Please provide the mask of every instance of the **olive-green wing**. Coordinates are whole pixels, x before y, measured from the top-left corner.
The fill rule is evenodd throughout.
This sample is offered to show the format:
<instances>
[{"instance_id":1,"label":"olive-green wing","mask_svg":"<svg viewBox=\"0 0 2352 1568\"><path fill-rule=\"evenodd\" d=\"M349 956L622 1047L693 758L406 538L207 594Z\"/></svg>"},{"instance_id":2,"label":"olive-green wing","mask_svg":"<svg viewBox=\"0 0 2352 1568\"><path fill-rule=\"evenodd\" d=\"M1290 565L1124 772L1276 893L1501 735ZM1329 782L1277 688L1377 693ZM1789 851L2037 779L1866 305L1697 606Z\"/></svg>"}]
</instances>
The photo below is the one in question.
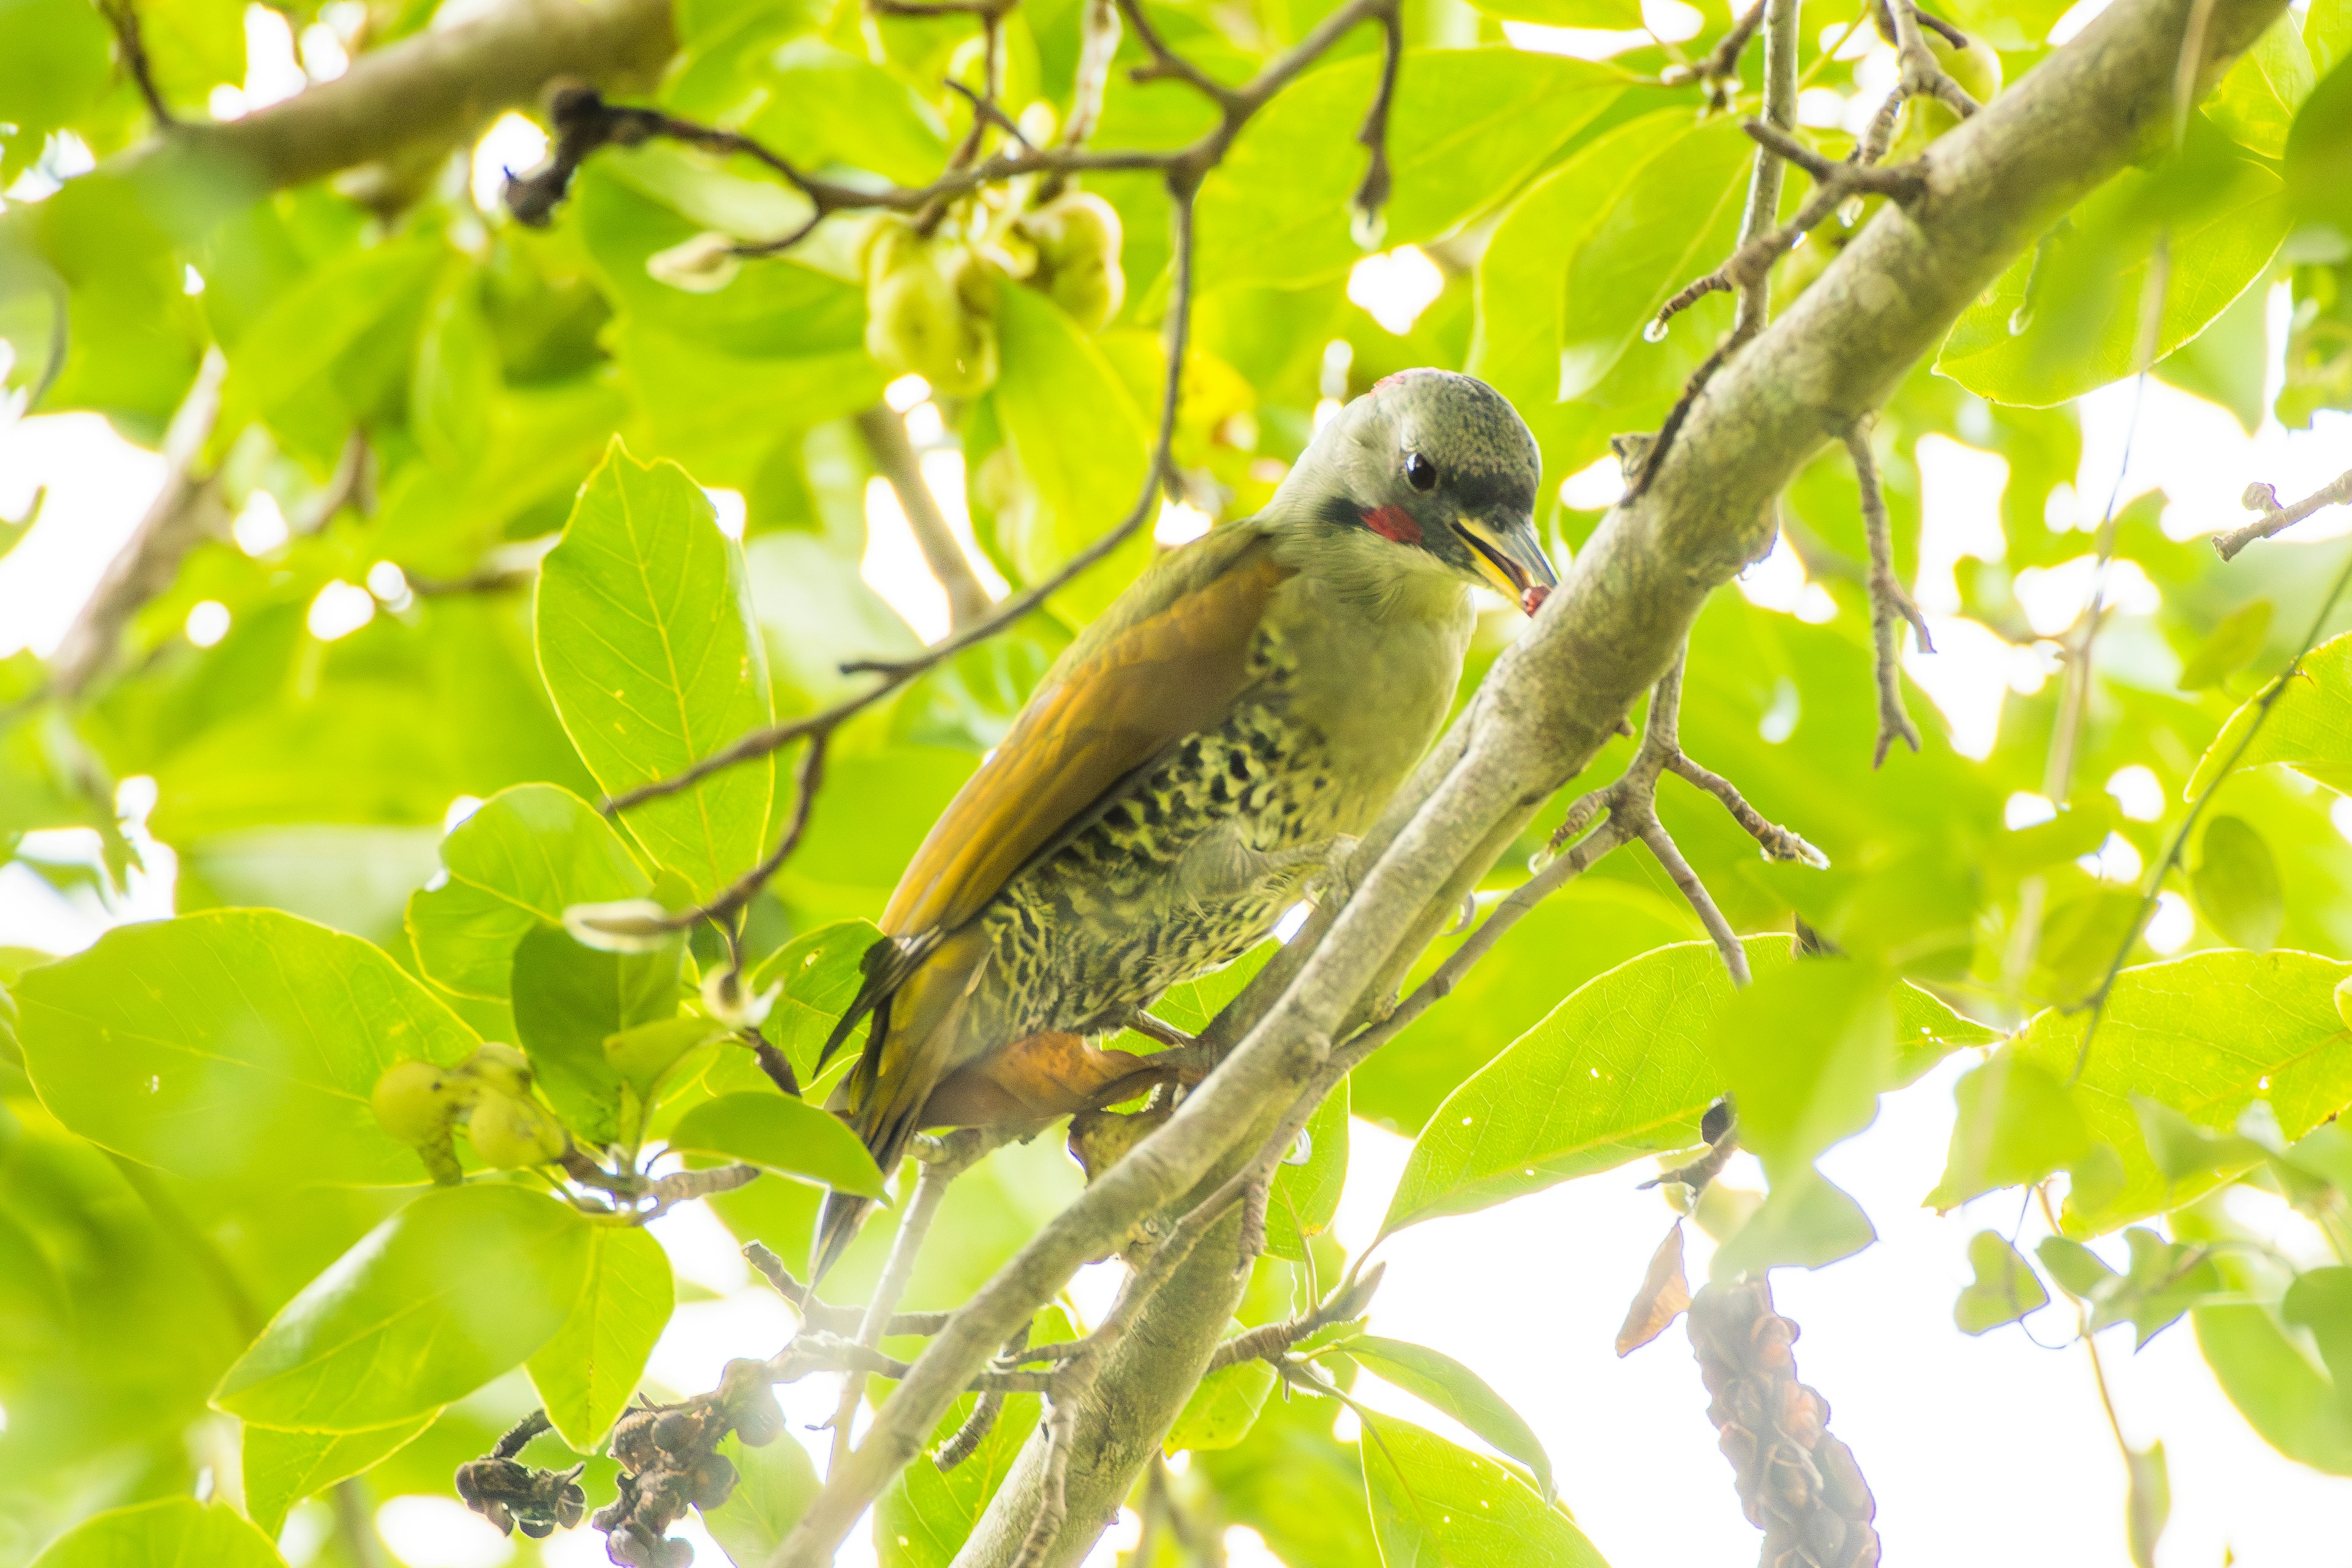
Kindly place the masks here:
<instances>
[{"instance_id":1,"label":"olive-green wing","mask_svg":"<svg viewBox=\"0 0 2352 1568\"><path fill-rule=\"evenodd\" d=\"M1217 532L1160 561L1057 662L995 752L950 803L910 863L886 910L881 928L895 937L918 940L957 928L976 915L1024 867L1080 821L1118 784L1188 735L1216 724L1247 684L1250 653L1271 595L1289 572L1272 561L1263 531L1244 523Z\"/></svg>"}]
</instances>

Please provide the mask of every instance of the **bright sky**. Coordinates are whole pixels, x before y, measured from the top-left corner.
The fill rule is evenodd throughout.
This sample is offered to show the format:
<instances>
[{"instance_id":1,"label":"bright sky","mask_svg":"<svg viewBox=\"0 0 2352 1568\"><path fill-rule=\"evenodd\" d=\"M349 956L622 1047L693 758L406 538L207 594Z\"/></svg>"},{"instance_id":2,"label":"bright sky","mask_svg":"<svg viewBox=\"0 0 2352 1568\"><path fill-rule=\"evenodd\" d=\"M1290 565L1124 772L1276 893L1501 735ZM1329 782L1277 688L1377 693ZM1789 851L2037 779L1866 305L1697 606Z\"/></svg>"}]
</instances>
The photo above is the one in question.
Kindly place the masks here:
<instances>
[{"instance_id":1,"label":"bright sky","mask_svg":"<svg viewBox=\"0 0 2352 1568\"><path fill-rule=\"evenodd\" d=\"M1826 1395L1877 1497L1889 1562L1925 1568L2026 1561L2124 1568L2123 1477L2081 1347L2042 1350L2016 1327L1972 1341L1949 1325L1971 1234L2018 1224L2016 1198L1993 1196L1942 1219L1918 1205L1941 1172L1956 1063L1886 1101L1877 1123L1823 1161L1877 1224L1880 1244L1820 1273L1784 1270L1774 1282L1781 1309L1801 1324L1801 1373ZM1622 1363L1610 1351L1620 1316L1671 1215L1632 1169L1570 1184L1480 1215L1430 1222L1391 1240L1373 1328L1448 1352L1504 1389L1549 1447L1565 1498L1614 1568L1673 1568L1749 1561L1758 1537L1739 1515L1681 1328ZM2102 1338L2124 1425L2134 1444L2164 1441L2175 1502L2161 1568L2296 1568L2341 1560L2352 1485L2286 1463L2252 1434L2211 1383L2184 1323L2132 1355L2126 1330ZM87 414L0 423L0 516L19 517L37 487L49 489L40 523L0 565L0 652L50 649L161 482L161 462ZM2049 663L1956 619L1949 569L1961 555L1998 552L1999 459L1941 441L1921 454L1927 482L1920 592L1942 652L1906 661L1967 752L1989 751L2003 695L2047 679ZM2352 461L2352 417L2326 415L2313 432L2268 425L2250 438L2218 407L2151 382L2139 414L2124 496L2158 485L2172 498L2167 530L2181 537L2237 524L2239 490L2258 478L2291 498L2315 489ZM709 1386L730 1356L770 1353L789 1325L772 1294L751 1286L724 1229L694 1205L656 1227L683 1275L720 1291L719 1300L684 1306L654 1357L653 1376L680 1390ZM77 951L111 922L171 911L168 851L119 909L59 896L19 865L0 868L0 942ZM448 1498L396 1500L381 1521L407 1568L495 1568L511 1550L488 1526ZM943 634L946 610L886 485L869 490L866 578L926 637ZM1353 1248L1373 1234L1403 1160L1404 1142L1360 1123L1339 1234ZM2084 456L2077 487L2095 523L2132 424L2133 388L2124 384L2084 399ZM1361 263L1349 293L1399 332L1434 293L1428 258L1408 247ZM968 540L961 466L919 385L895 387L945 511ZM1837 611L1783 549L1739 584L1758 603L1815 619ZM2087 574L2060 569L2020 590L2036 628L2063 626L2082 602ZM583 1530L549 1543L548 1560L569 1568L603 1563L601 1539ZM313 618L320 634L350 629L366 595L349 586ZM2029 1323L2042 1342L2063 1346L2073 1331L2065 1308L2053 1306ZM1578 504L1606 504L1615 476L1601 469L1570 479ZM787 1402L795 1426L830 1412L829 1391L803 1387ZM286 1542L298 1568L320 1536L312 1513L297 1513ZM1617 45L1528 31L1521 45L1600 54ZM1445 1429L1444 1418L1371 1384L1370 1401ZM1270 1563L1262 1545L1239 1531L1228 1542L1236 1568ZM89 853L77 835L42 835L36 847L58 859ZM264 552L283 527L255 517L238 536ZM482 168L531 155L510 127ZM1081 1302L1106 1303L1114 1280L1098 1268L1078 1289ZM292 89L262 70L244 89L256 101ZM2305 539L2352 528L2349 513L2300 530ZM132 780L123 803L142 816L152 785ZM2109 586L2152 607L2154 587L2122 580ZM698 1562L722 1563L718 1547L698 1536ZM1106 1566L1129 1520L1091 1560ZM842 1561L872 1561L862 1533ZM1200 520L1171 516L1161 526L1181 535ZM2292 1244L2300 1221L2269 1213ZM301 42L332 66L326 37ZM1693 1231L1694 1277L1708 1248ZM292 46L265 36L256 56ZM1662 7L1661 30L1685 28Z\"/></svg>"}]
</instances>

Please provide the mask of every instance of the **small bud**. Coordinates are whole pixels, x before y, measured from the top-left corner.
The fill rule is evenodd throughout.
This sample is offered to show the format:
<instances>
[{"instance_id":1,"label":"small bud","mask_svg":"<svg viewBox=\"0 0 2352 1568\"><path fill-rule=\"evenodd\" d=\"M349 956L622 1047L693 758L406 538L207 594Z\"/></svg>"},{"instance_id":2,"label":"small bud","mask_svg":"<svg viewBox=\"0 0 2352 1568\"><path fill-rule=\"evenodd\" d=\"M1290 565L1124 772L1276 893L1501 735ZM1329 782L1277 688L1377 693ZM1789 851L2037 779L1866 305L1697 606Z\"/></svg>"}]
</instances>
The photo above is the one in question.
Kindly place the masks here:
<instances>
[{"instance_id":1,"label":"small bud","mask_svg":"<svg viewBox=\"0 0 2352 1568\"><path fill-rule=\"evenodd\" d=\"M1642 333L1644 342L1654 344L1664 341L1669 330L1667 321L1662 318L1653 318L1644 327Z\"/></svg>"},{"instance_id":2,"label":"small bud","mask_svg":"<svg viewBox=\"0 0 2352 1568\"><path fill-rule=\"evenodd\" d=\"M2245 510L2266 513L2281 510L2274 487L2267 483L2256 482L2248 485L2242 493L2241 504Z\"/></svg>"},{"instance_id":3,"label":"small bud","mask_svg":"<svg viewBox=\"0 0 2352 1568\"><path fill-rule=\"evenodd\" d=\"M685 291L701 294L714 293L729 286L740 271L741 259L735 252L734 241L725 235L707 231L649 257L645 264L647 274L656 281Z\"/></svg>"},{"instance_id":4,"label":"small bud","mask_svg":"<svg viewBox=\"0 0 2352 1568\"><path fill-rule=\"evenodd\" d=\"M1367 251L1379 250L1386 235L1386 216L1383 208L1355 207L1351 216L1351 237L1360 248Z\"/></svg>"},{"instance_id":5,"label":"small bud","mask_svg":"<svg viewBox=\"0 0 2352 1568\"><path fill-rule=\"evenodd\" d=\"M764 1022L784 988L780 981L756 994L746 991L740 970L730 967L715 970L704 978L700 991L705 1008L713 1019L735 1028L755 1027Z\"/></svg>"},{"instance_id":6,"label":"small bud","mask_svg":"<svg viewBox=\"0 0 2352 1568\"><path fill-rule=\"evenodd\" d=\"M604 952L635 952L654 951L676 936L667 910L655 900L636 899L608 902L569 905L563 911L564 930L583 945Z\"/></svg>"}]
</instances>

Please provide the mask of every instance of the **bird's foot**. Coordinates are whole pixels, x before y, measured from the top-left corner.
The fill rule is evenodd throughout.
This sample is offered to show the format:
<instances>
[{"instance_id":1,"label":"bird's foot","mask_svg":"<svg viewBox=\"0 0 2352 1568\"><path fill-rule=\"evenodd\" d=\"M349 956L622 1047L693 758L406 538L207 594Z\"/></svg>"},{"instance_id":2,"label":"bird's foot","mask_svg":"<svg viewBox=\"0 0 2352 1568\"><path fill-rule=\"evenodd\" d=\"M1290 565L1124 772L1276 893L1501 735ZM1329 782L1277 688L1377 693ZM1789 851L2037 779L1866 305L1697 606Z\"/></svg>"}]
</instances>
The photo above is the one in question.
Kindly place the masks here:
<instances>
[{"instance_id":1,"label":"bird's foot","mask_svg":"<svg viewBox=\"0 0 2352 1568\"><path fill-rule=\"evenodd\" d=\"M1200 1043L1197 1037L1173 1026L1140 1007L1129 1007L1118 1021L1120 1026L1164 1046L1176 1048L1199 1048Z\"/></svg>"},{"instance_id":2,"label":"bird's foot","mask_svg":"<svg viewBox=\"0 0 2352 1568\"><path fill-rule=\"evenodd\" d=\"M1325 848L1324 868L1315 889L1316 902L1335 908L1352 897L1358 879L1358 868L1353 862L1362 841L1359 836L1344 835L1334 838Z\"/></svg>"}]
</instances>

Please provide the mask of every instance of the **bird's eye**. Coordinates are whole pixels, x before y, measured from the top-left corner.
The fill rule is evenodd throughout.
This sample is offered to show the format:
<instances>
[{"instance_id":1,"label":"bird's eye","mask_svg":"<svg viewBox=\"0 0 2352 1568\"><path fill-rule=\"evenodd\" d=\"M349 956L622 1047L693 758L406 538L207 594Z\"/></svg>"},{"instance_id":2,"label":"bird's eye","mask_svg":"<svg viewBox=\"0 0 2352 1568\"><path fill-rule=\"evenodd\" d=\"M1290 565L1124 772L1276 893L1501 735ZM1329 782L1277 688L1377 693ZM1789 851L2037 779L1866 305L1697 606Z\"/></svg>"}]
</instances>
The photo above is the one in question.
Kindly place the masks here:
<instances>
[{"instance_id":1,"label":"bird's eye","mask_svg":"<svg viewBox=\"0 0 2352 1568\"><path fill-rule=\"evenodd\" d=\"M1404 472L1409 483L1418 491L1427 491L1433 488L1439 479L1435 466L1427 458L1417 452L1407 453L1404 461Z\"/></svg>"}]
</instances>

